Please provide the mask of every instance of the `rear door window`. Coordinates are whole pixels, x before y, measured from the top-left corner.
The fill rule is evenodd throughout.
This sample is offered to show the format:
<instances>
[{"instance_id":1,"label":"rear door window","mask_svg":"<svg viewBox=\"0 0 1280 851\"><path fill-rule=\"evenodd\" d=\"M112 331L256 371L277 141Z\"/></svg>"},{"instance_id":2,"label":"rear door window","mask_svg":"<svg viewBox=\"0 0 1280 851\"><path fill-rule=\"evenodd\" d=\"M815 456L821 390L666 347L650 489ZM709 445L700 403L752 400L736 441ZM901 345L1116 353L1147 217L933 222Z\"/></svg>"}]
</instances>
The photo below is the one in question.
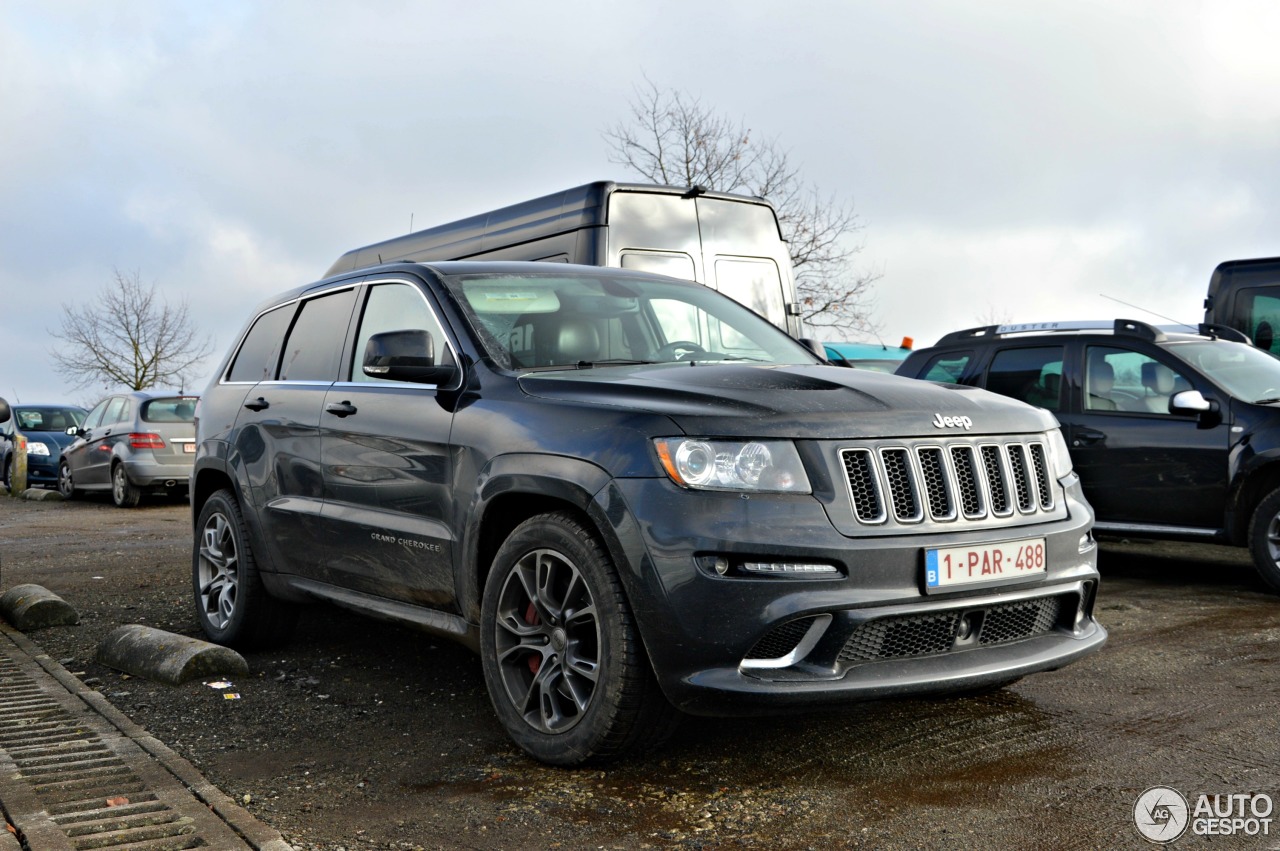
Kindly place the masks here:
<instances>
[{"instance_id":1,"label":"rear door window","mask_svg":"<svg viewBox=\"0 0 1280 851\"><path fill-rule=\"evenodd\" d=\"M988 370L986 389L1052 411L1061 411L1062 385L1062 369L1064 346L1048 346L1044 347L1024 347L1004 349L996 353Z\"/></svg>"},{"instance_id":2,"label":"rear door window","mask_svg":"<svg viewBox=\"0 0 1280 851\"><path fill-rule=\"evenodd\" d=\"M127 397L118 396L111 399L103 418L103 424L111 424L119 422L126 419L128 411Z\"/></svg>"},{"instance_id":3,"label":"rear door window","mask_svg":"<svg viewBox=\"0 0 1280 851\"><path fill-rule=\"evenodd\" d=\"M625 250L621 253L621 264L623 268L675 277L687 280L696 280L695 266L692 257L685 253Z\"/></svg>"},{"instance_id":4,"label":"rear door window","mask_svg":"<svg viewBox=\"0 0 1280 851\"><path fill-rule=\"evenodd\" d=\"M343 347L355 299L355 289L350 289L310 299L302 303L299 314L285 344L279 378L283 381L313 381L332 382L337 380Z\"/></svg>"},{"instance_id":5,"label":"rear door window","mask_svg":"<svg viewBox=\"0 0 1280 851\"><path fill-rule=\"evenodd\" d=\"M1240 311L1244 317L1244 331L1251 336L1255 346L1270 352L1280 352L1280 342L1277 338L1280 333L1280 287L1241 289L1240 294Z\"/></svg>"},{"instance_id":6,"label":"rear door window","mask_svg":"<svg viewBox=\"0 0 1280 851\"><path fill-rule=\"evenodd\" d=\"M779 327L786 327L785 305L780 274L776 262L766 259L737 259L717 258L715 262L716 278L716 288L725 295L747 306Z\"/></svg>"}]
</instances>

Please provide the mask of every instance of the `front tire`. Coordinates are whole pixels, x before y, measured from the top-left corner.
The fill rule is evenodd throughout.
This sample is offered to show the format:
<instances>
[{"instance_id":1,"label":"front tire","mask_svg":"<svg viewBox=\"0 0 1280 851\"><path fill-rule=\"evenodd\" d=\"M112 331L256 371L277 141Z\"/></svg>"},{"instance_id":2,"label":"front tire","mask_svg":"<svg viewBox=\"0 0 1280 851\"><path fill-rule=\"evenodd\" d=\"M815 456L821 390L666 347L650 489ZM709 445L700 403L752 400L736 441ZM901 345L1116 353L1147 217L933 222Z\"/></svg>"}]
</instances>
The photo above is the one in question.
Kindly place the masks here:
<instances>
[{"instance_id":1,"label":"front tire","mask_svg":"<svg viewBox=\"0 0 1280 851\"><path fill-rule=\"evenodd\" d=\"M67 461L64 459L60 461L57 485L57 489L64 499L68 500L75 499L79 493L74 486L73 476Z\"/></svg>"},{"instance_id":2,"label":"front tire","mask_svg":"<svg viewBox=\"0 0 1280 851\"><path fill-rule=\"evenodd\" d=\"M127 472L123 463L116 463L112 468L111 478L112 482L111 492L113 501L116 506L122 508L130 508L135 507L139 504L141 497L141 490L130 481Z\"/></svg>"},{"instance_id":3,"label":"front tire","mask_svg":"<svg viewBox=\"0 0 1280 851\"><path fill-rule=\"evenodd\" d=\"M284 642L292 632L297 620L297 610L294 605L272 598L263 586L249 542L247 527L238 504L231 492L224 489L213 494L203 506L197 524L192 559L193 592L199 622L206 635L215 643L246 649L271 646Z\"/></svg>"},{"instance_id":4,"label":"front tire","mask_svg":"<svg viewBox=\"0 0 1280 851\"><path fill-rule=\"evenodd\" d=\"M1251 519L1248 538L1251 555L1256 569L1261 577L1273 592L1280 593L1280 487L1265 497L1258 505Z\"/></svg>"},{"instance_id":5,"label":"front tire","mask_svg":"<svg viewBox=\"0 0 1280 851\"><path fill-rule=\"evenodd\" d=\"M602 761L635 749L658 746L674 729L679 714L660 693L616 572L600 541L574 516L565 512L532 517L516 528L497 553L483 593L481 624L481 653L486 684L497 715L513 741L533 757L549 764L572 766L591 760Z\"/></svg>"}]
</instances>

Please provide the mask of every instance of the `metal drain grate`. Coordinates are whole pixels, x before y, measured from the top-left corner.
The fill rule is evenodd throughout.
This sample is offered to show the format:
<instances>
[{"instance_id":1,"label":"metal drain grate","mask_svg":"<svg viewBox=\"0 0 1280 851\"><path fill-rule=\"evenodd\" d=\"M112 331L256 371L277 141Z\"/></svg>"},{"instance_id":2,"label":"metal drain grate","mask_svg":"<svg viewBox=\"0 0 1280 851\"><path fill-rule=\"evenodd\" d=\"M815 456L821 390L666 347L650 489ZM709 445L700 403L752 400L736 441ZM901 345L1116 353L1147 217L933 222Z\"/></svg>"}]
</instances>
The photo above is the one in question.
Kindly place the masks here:
<instances>
[{"instance_id":1,"label":"metal drain grate","mask_svg":"<svg viewBox=\"0 0 1280 851\"><path fill-rule=\"evenodd\" d=\"M208 785L187 762L137 728L104 700L39 653L25 638L4 625L0 646L0 804L26 848L35 851L126 849L141 851L173 851L196 848L258 848L279 851L289 848L279 836Z\"/></svg>"}]
</instances>

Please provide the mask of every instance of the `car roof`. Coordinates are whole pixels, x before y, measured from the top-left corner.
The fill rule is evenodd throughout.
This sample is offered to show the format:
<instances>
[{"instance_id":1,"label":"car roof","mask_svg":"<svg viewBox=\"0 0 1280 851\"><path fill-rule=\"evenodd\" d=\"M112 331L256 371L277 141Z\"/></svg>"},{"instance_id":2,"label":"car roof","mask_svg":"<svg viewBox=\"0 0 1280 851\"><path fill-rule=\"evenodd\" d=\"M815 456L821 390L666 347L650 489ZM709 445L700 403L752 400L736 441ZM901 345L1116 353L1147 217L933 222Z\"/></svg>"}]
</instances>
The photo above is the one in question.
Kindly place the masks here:
<instances>
[{"instance_id":1,"label":"car roof","mask_svg":"<svg viewBox=\"0 0 1280 851\"><path fill-rule=\"evenodd\" d=\"M647 278L694 287L706 287L703 283L632 269L541 261L458 260L454 261L398 261L351 270L314 282L282 291L259 303L252 313L254 317L278 305L332 288L352 285L357 280L400 272L421 273L425 271L441 276L493 274L581 275L599 278Z\"/></svg>"}]
</instances>

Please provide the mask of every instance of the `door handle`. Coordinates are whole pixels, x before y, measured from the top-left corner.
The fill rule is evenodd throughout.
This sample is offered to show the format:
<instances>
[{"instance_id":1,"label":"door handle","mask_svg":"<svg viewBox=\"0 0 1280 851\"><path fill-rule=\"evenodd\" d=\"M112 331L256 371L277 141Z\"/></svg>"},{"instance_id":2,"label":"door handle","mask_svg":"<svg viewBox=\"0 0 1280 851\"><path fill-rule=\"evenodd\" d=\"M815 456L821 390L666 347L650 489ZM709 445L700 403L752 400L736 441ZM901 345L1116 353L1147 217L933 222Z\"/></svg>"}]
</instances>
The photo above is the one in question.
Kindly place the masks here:
<instances>
[{"instance_id":1,"label":"door handle","mask_svg":"<svg viewBox=\"0 0 1280 851\"><path fill-rule=\"evenodd\" d=\"M1081 447L1089 446L1104 442L1106 438L1106 433L1086 428L1077 428L1073 435L1072 446Z\"/></svg>"},{"instance_id":2,"label":"door handle","mask_svg":"<svg viewBox=\"0 0 1280 851\"><path fill-rule=\"evenodd\" d=\"M254 400L244 404L244 408L257 412L269 408L269 403L265 398L261 396Z\"/></svg>"},{"instance_id":3,"label":"door handle","mask_svg":"<svg viewBox=\"0 0 1280 851\"><path fill-rule=\"evenodd\" d=\"M341 418L356 414L358 409L348 401L344 401L337 403L331 403L326 406L326 411Z\"/></svg>"}]
</instances>

